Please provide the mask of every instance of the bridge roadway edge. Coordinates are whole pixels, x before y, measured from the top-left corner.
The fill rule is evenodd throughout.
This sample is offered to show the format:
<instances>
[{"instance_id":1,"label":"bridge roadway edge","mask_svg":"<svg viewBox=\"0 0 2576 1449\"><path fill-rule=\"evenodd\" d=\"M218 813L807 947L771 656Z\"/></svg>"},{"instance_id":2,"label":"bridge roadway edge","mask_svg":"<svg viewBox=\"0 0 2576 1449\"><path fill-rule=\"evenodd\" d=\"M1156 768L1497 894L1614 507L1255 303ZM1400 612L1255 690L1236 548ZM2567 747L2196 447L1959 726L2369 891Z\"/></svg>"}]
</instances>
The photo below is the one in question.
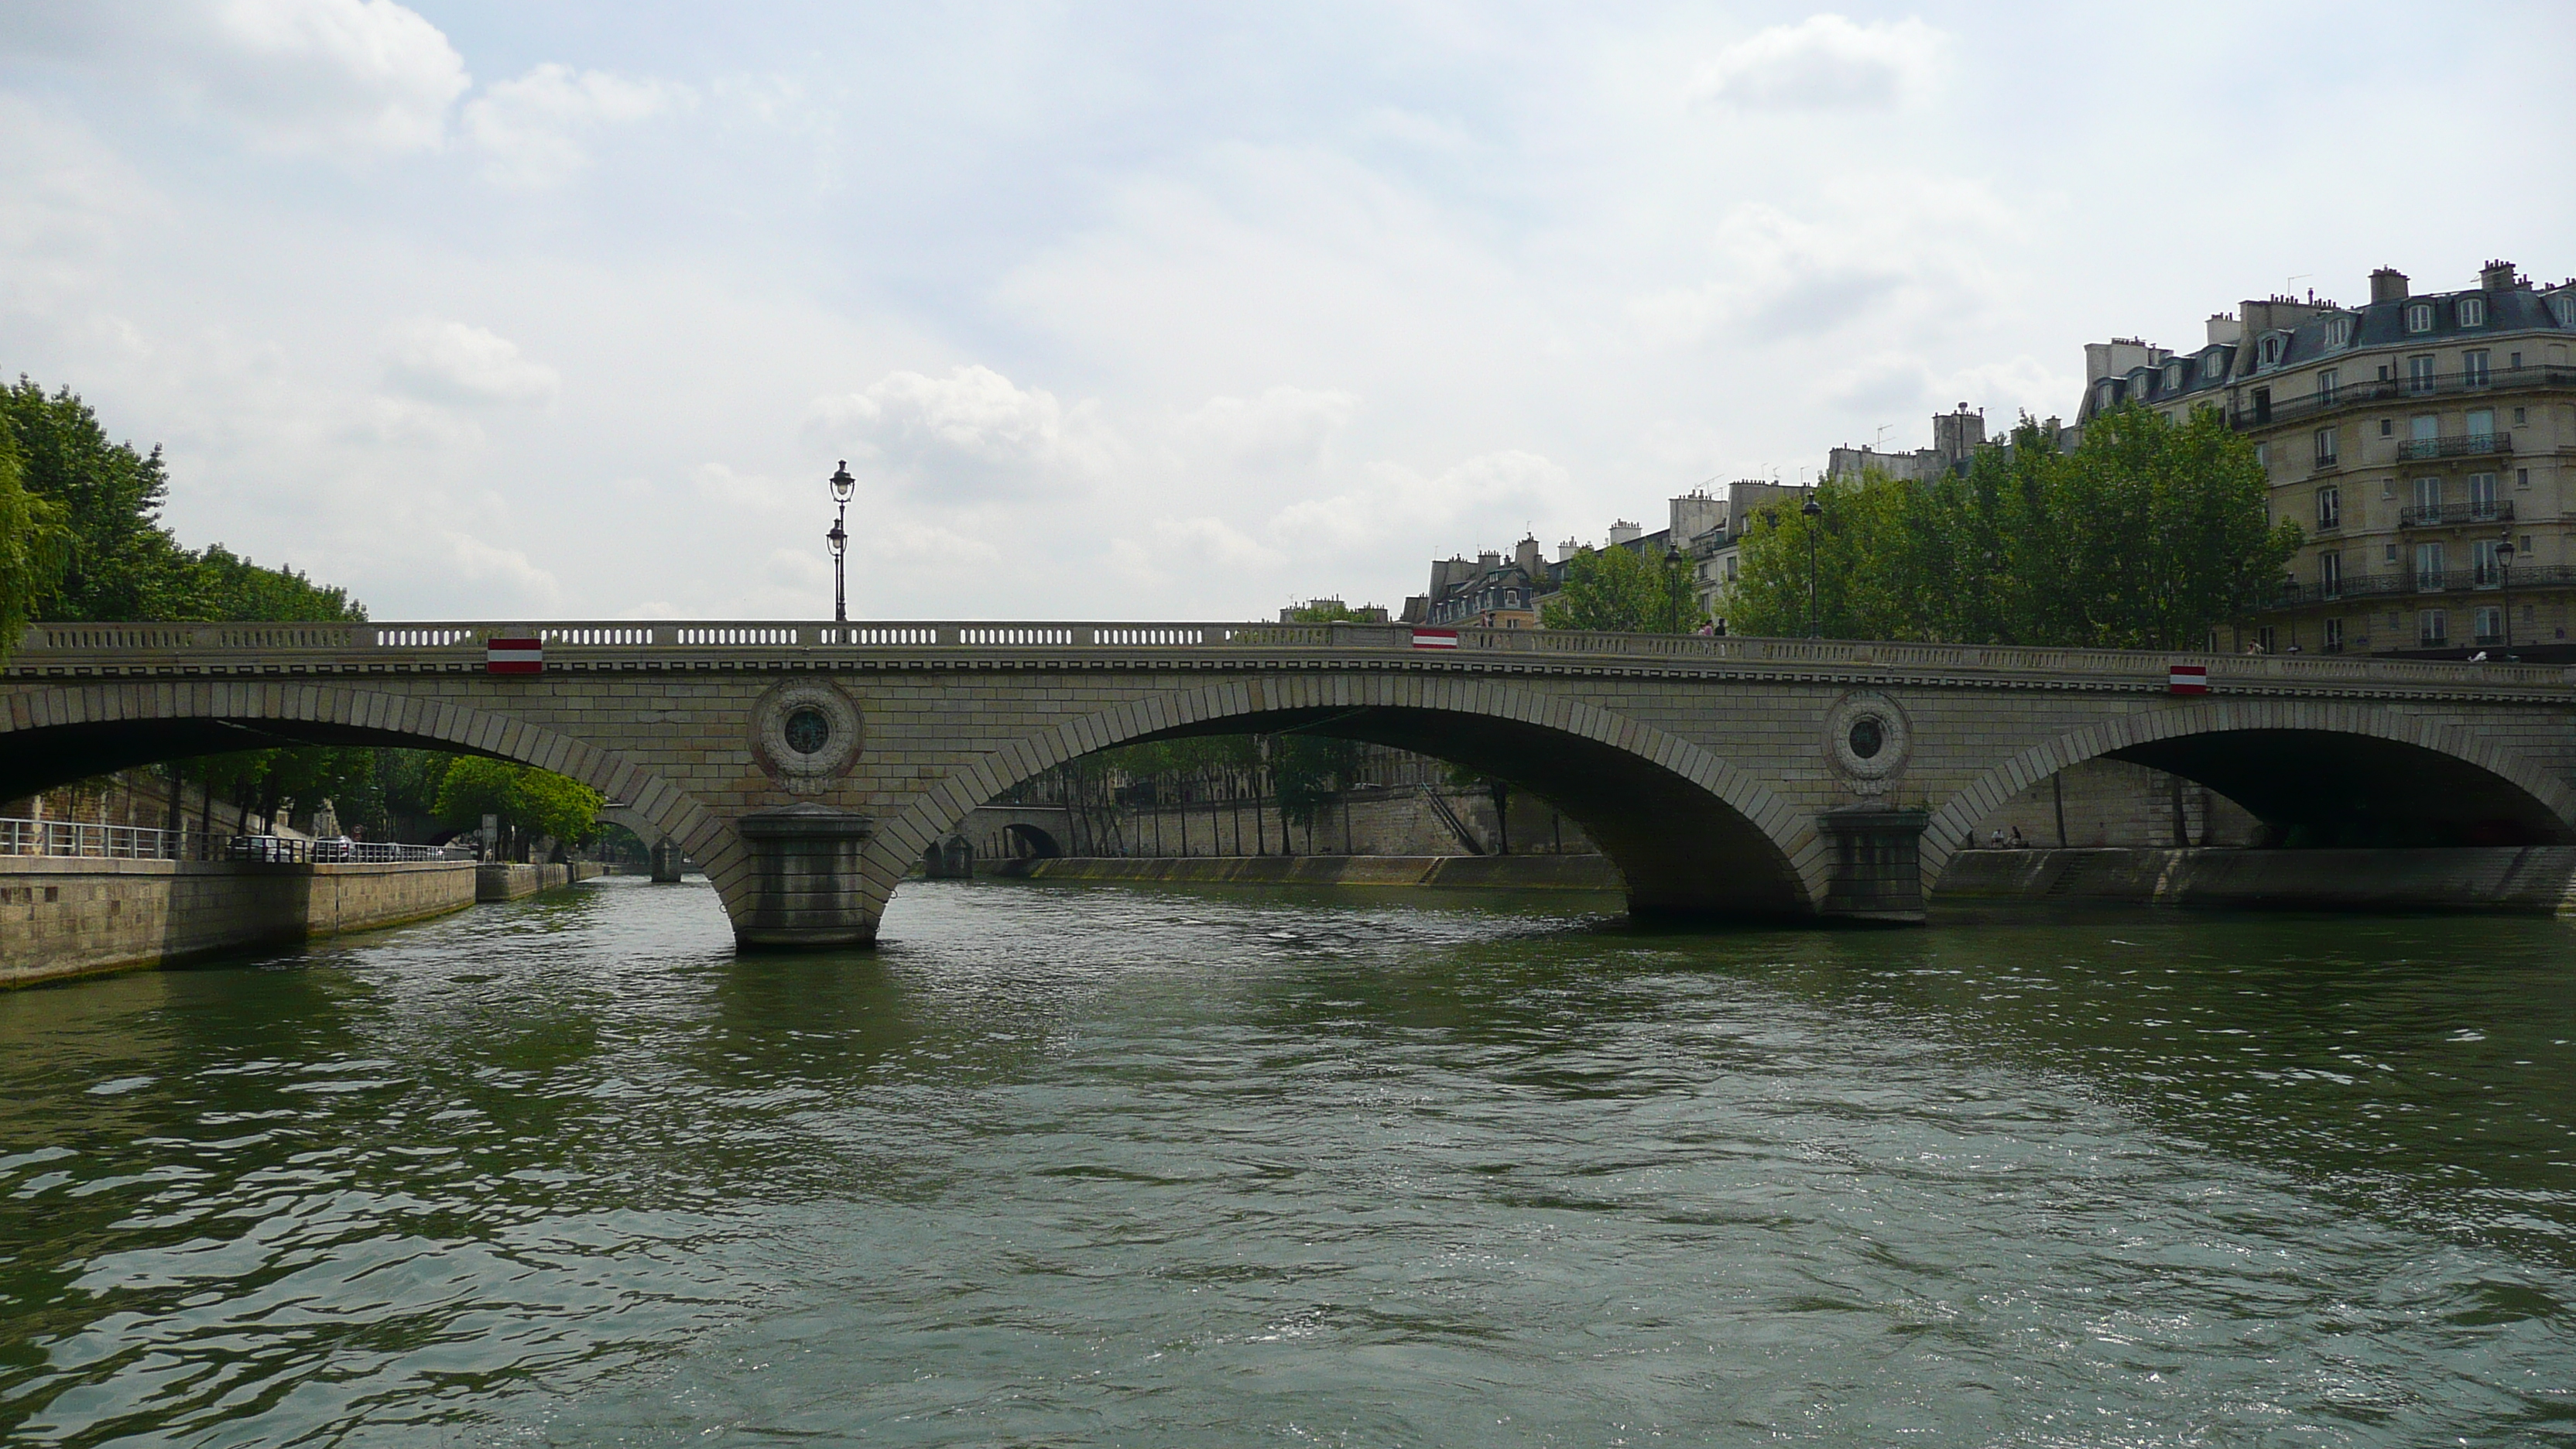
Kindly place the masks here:
<instances>
[{"instance_id":1,"label":"bridge roadway edge","mask_svg":"<svg viewBox=\"0 0 2576 1449\"><path fill-rule=\"evenodd\" d=\"M1233 630L1244 639L1217 650L1058 644L1086 626L864 626L936 636L932 645L678 644L683 625L358 625L380 639L434 631L450 637L434 648L361 643L349 626L248 629L212 626L39 626L0 671L0 735L195 718L301 722L322 730L471 750L556 767L641 810L707 868L738 925L756 873L729 821L787 798L760 776L740 723L753 697L795 678L824 678L863 697L868 745L852 780L821 797L828 806L877 814L881 827L866 847L866 892L879 907L952 806L971 807L1071 754L1237 715L1358 708L1496 715L1537 731L1597 738L1666 774L1721 786L1730 771L1760 790L1728 804L1786 855L1811 905L1830 869L1821 812L1873 803L1834 773L1819 724L1839 699L1859 691L1884 696L1912 718L1919 748L1884 797L1927 815L1917 868L1927 894L1982 809L2070 764L2184 728L2315 729L2365 734L2453 758L2513 785L2565 830L2576 830L2569 752L2569 674L2553 668L2207 657L2216 694L2206 702L2172 699L2162 686L2169 655L1610 636L1467 640L1457 652L1413 651L1382 631L1328 630L1332 643L1262 643L1258 626L1149 626ZM551 635L623 632L639 643L548 643L547 673L532 681L484 674L480 638L543 628ZM1051 631L1041 646L949 643L971 631ZM686 626L744 637L830 626Z\"/></svg>"}]
</instances>

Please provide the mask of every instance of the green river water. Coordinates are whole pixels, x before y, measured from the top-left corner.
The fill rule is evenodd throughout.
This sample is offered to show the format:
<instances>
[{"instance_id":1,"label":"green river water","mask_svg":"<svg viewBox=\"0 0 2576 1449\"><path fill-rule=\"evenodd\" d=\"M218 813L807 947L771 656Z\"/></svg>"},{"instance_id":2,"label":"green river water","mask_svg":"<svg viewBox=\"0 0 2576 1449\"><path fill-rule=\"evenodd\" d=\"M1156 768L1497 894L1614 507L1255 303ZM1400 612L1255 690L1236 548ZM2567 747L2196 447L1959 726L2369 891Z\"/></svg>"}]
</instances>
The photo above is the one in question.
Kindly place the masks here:
<instances>
[{"instance_id":1,"label":"green river water","mask_svg":"<svg viewBox=\"0 0 2576 1449\"><path fill-rule=\"evenodd\" d=\"M707 888L614 881L270 958L0 995L0 1436L24 1444L1734 1445L2516 1445L2576 1442L2576 933L2550 920L2252 917L2142 912L1880 932L1632 930L1600 899L912 883L872 954L738 958Z\"/></svg>"}]
</instances>

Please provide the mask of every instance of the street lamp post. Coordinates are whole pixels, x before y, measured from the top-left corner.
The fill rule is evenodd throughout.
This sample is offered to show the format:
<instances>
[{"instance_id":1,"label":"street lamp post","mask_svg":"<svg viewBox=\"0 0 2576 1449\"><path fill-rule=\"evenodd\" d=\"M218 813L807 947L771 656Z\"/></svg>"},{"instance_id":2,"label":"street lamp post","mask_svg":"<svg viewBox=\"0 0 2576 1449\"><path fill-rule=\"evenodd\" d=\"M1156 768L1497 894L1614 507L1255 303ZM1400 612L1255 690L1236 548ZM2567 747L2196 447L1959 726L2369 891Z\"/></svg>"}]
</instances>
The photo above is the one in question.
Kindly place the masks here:
<instances>
[{"instance_id":1,"label":"street lamp post","mask_svg":"<svg viewBox=\"0 0 2576 1449\"><path fill-rule=\"evenodd\" d=\"M1810 552L1808 607L1809 638L1821 638L1821 625L1817 607L1817 558L1819 523L1824 509L1811 491L1800 511L1805 520Z\"/></svg>"},{"instance_id":2,"label":"street lamp post","mask_svg":"<svg viewBox=\"0 0 2576 1449\"><path fill-rule=\"evenodd\" d=\"M826 536L833 562L835 578L835 623L846 623L845 563L847 536L845 524L847 505L853 493L855 480L847 471L846 460L841 460L829 481L832 494L837 506L835 523Z\"/></svg>"},{"instance_id":3,"label":"street lamp post","mask_svg":"<svg viewBox=\"0 0 2576 1449\"><path fill-rule=\"evenodd\" d=\"M2516 550L2512 541L2510 524L2502 530L2496 550L2499 573L2499 604L2503 622L2502 647L2509 656L2512 647L2509 587L2509 572L2511 560Z\"/></svg>"}]
</instances>

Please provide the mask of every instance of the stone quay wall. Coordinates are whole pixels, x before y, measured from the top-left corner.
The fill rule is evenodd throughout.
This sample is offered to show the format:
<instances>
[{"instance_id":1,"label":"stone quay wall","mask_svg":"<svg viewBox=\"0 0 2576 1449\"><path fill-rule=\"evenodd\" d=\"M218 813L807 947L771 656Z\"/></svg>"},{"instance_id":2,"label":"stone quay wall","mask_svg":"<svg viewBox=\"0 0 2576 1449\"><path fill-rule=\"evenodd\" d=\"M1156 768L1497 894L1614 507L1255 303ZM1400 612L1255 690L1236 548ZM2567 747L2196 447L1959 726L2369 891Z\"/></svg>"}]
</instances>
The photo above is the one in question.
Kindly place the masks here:
<instances>
[{"instance_id":1,"label":"stone quay wall","mask_svg":"<svg viewBox=\"0 0 2576 1449\"><path fill-rule=\"evenodd\" d=\"M1417 886L1501 890L1567 890L1617 892L1625 885L1616 867L1600 854L1485 856L1378 856L1058 858L1027 863L1029 878L1053 882L1243 884L1306 886Z\"/></svg>"},{"instance_id":2,"label":"stone quay wall","mask_svg":"<svg viewBox=\"0 0 2576 1449\"><path fill-rule=\"evenodd\" d=\"M380 864L290 864L13 856L0 863L0 987L104 971L174 963L231 950L289 944L316 936L395 925L451 912L475 904L477 867L473 862L415 862Z\"/></svg>"},{"instance_id":3,"label":"stone quay wall","mask_svg":"<svg viewBox=\"0 0 2576 1449\"><path fill-rule=\"evenodd\" d=\"M476 865L471 899L480 902L499 902L517 899L543 891L594 878L609 872L609 867L593 862L575 862L568 864L543 864L488 862Z\"/></svg>"},{"instance_id":4,"label":"stone quay wall","mask_svg":"<svg viewBox=\"0 0 2576 1449\"><path fill-rule=\"evenodd\" d=\"M2576 847L2454 847L2435 849L2091 849L1971 850L1957 853L1939 884L1938 898L1955 903L2000 901L2146 904L2231 908L2568 914L2576 911Z\"/></svg>"}]
</instances>

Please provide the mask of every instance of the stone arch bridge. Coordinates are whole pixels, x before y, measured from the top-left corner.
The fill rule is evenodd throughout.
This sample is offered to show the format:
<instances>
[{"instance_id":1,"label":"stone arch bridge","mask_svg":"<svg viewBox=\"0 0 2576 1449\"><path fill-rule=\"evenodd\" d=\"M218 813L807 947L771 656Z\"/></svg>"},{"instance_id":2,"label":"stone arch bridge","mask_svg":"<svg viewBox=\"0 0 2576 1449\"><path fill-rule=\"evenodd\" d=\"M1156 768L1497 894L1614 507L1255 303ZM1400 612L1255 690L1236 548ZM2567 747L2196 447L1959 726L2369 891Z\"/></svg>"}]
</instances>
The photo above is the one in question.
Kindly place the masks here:
<instances>
[{"instance_id":1,"label":"stone arch bridge","mask_svg":"<svg viewBox=\"0 0 2576 1449\"><path fill-rule=\"evenodd\" d=\"M2053 772L2098 756L2146 764L2206 785L2271 824L2326 838L2545 844L2576 842L2576 672L2550 667L1462 629L1448 642L1385 624L33 624L0 671L0 799L145 761L288 743L375 743L456 749L532 763L588 782L706 867L745 946L843 945L868 941L898 880L975 807L1058 762L1123 743L1193 734L1306 731L1414 749L1507 779L1577 819L1620 867L1634 911L1763 918L1916 920L1980 817ZM539 639L542 656L505 673L493 638ZM2207 694L2169 693L2169 664L2205 666Z\"/></svg>"}]
</instances>

